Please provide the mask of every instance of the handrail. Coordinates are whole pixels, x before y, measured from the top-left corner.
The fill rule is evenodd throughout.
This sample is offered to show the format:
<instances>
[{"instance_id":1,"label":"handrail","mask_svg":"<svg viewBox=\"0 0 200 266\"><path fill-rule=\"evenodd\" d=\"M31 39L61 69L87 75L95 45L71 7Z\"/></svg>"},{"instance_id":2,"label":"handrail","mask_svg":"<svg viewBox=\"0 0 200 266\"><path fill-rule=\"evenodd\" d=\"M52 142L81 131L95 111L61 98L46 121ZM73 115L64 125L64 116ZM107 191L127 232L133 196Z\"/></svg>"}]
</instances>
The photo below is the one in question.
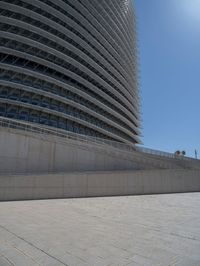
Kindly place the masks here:
<instances>
[{"instance_id":1,"label":"handrail","mask_svg":"<svg viewBox=\"0 0 200 266\"><path fill-rule=\"evenodd\" d=\"M67 139L82 141L90 143L94 143L104 145L109 145L116 148L125 150L129 151L134 149L135 150L134 146L133 146L115 141L103 139L104 138L100 138L89 136L83 135L76 133L70 132L62 129L50 127L51 126L41 125L36 123L18 120L9 118L1 117L0 118L0 126L2 127L13 128L26 131L26 132L30 132L37 133L44 135L50 135L59 137Z\"/></svg>"},{"instance_id":2,"label":"handrail","mask_svg":"<svg viewBox=\"0 0 200 266\"><path fill-rule=\"evenodd\" d=\"M183 157L179 156L179 157L172 153L165 152L157 150L155 150L147 148L141 147L137 147L136 149L141 152L148 154L161 156L161 157L176 158L186 158L188 157Z\"/></svg>"},{"instance_id":3,"label":"handrail","mask_svg":"<svg viewBox=\"0 0 200 266\"><path fill-rule=\"evenodd\" d=\"M55 136L67 139L86 142L89 143L94 143L102 145L108 145L114 148L122 150L132 152L130 151L135 151L146 154L168 158L174 159L178 159L197 162L200 162L200 160L184 156L179 156L172 153L155 150L138 146L134 145L131 145L127 144L95 137L83 135L76 133L71 132L61 129L57 128L53 128L49 126L44 126L39 124L13 119L2 117L0 117L0 127L13 128L26 131L26 132L30 132L37 133L44 135L48 135Z\"/></svg>"}]
</instances>

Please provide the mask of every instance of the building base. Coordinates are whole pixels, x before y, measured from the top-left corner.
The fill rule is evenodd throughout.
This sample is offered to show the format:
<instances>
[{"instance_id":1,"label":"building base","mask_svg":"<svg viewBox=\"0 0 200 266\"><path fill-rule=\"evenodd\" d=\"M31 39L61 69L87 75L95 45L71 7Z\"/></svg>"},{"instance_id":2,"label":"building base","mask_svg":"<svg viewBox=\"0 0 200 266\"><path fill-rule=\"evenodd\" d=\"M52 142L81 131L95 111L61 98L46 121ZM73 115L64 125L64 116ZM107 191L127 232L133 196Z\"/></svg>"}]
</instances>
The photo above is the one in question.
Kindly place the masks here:
<instances>
[{"instance_id":1,"label":"building base","mask_svg":"<svg viewBox=\"0 0 200 266\"><path fill-rule=\"evenodd\" d=\"M143 194L179 193L180 192L200 192L200 170L174 170L149 170L127 171L89 172L73 173L34 175L10 175L0 176L0 201L15 200L51 199L55 198L84 197L109 196L138 195Z\"/></svg>"},{"instance_id":2,"label":"building base","mask_svg":"<svg viewBox=\"0 0 200 266\"><path fill-rule=\"evenodd\" d=\"M50 128L45 128L13 121L3 121L0 131L0 200L14 200L37 199L58 198L79 197L132 195L158 193L193 192L200 191L200 161L189 158L181 157L176 157L175 155L154 151L142 149L134 146L128 146L118 143L106 143L104 140L92 139L86 137L69 135L66 132L54 131Z\"/></svg>"}]
</instances>

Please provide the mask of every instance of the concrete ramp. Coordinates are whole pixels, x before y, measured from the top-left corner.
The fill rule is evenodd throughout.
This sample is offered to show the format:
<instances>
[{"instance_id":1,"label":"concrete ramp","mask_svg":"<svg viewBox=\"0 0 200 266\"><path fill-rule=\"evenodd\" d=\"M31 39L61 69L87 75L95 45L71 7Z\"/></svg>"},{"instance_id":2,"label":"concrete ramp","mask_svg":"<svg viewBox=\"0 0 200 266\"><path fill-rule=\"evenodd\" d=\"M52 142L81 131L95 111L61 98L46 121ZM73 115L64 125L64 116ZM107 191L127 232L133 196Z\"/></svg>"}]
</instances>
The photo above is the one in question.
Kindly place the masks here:
<instances>
[{"instance_id":1,"label":"concrete ramp","mask_svg":"<svg viewBox=\"0 0 200 266\"><path fill-rule=\"evenodd\" d=\"M70 172L101 171L107 171L161 169L200 169L200 161L190 158L176 157L172 154L167 153L163 153L145 149L140 150L140 148L118 143L109 143L95 139L89 139L78 136L68 136L68 133L59 132L31 125L21 124L18 122L12 122L11 127L0 127L0 175L5 174L26 174L33 173L37 174L44 173ZM25 128L19 130L23 125Z\"/></svg>"},{"instance_id":2,"label":"concrete ramp","mask_svg":"<svg viewBox=\"0 0 200 266\"><path fill-rule=\"evenodd\" d=\"M178 193L181 192L200 192L200 170L195 170L175 169L165 170L159 169L161 170L114 171L98 172L84 172L52 174L11 175L6 175L0 176L0 201L15 200L48 199L55 198L84 197L109 196L135 195L144 194Z\"/></svg>"}]
</instances>

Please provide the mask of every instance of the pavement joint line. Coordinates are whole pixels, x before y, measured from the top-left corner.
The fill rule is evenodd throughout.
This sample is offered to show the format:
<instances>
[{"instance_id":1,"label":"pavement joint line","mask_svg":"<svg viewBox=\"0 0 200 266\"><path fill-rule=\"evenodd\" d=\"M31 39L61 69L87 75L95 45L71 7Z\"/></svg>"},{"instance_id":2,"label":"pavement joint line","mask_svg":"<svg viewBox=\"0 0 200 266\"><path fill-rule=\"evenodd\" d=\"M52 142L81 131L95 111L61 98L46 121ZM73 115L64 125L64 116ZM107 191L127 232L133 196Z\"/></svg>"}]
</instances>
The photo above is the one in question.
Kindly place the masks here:
<instances>
[{"instance_id":1,"label":"pavement joint line","mask_svg":"<svg viewBox=\"0 0 200 266\"><path fill-rule=\"evenodd\" d=\"M71 253L67 251L65 253L75 257L80 260L84 262L84 263L88 263L80 257L72 254L73 253ZM69 266L70 266L70 265L69 264Z\"/></svg>"},{"instance_id":2,"label":"pavement joint line","mask_svg":"<svg viewBox=\"0 0 200 266\"><path fill-rule=\"evenodd\" d=\"M137 264L139 266L144 266L144 265L137 262L133 260L131 262L126 265L127 266L133 263Z\"/></svg>"},{"instance_id":3,"label":"pavement joint line","mask_svg":"<svg viewBox=\"0 0 200 266\"><path fill-rule=\"evenodd\" d=\"M9 259L4 255L2 253L1 257L2 257L10 264L14 266L16 265Z\"/></svg>"},{"instance_id":4,"label":"pavement joint line","mask_svg":"<svg viewBox=\"0 0 200 266\"><path fill-rule=\"evenodd\" d=\"M170 233L170 235L185 239L192 240L200 242L200 240L198 238L192 237L183 236L179 234L175 233L171 232L173 233Z\"/></svg>"},{"instance_id":5,"label":"pavement joint line","mask_svg":"<svg viewBox=\"0 0 200 266\"><path fill-rule=\"evenodd\" d=\"M24 255L29 258L33 261L35 261L33 262L40 266L44 266L43 265L39 263L33 258L28 254L26 253L22 250L16 247L17 246L13 243L10 243L6 240L4 240L4 244L5 243L14 249L15 249ZM5 255L5 254L0 255L3 256L9 261L9 260ZM12 233L8 232L11 234L14 234ZM2 227L1 224L0 226Z\"/></svg>"},{"instance_id":6,"label":"pavement joint line","mask_svg":"<svg viewBox=\"0 0 200 266\"><path fill-rule=\"evenodd\" d=\"M37 265L42 266L43 266L43 265L39 263L28 254L24 252L20 249L19 249L14 245L10 245L12 246L18 251L24 255L29 258L37 264Z\"/></svg>"},{"instance_id":7,"label":"pavement joint line","mask_svg":"<svg viewBox=\"0 0 200 266\"><path fill-rule=\"evenodd\" d=\"M34 244L19 236L5 227L1 225L0 226L0 227L16 237L21 240L25 242L38 250L39 250L48 256L60 263L65 266L71 266L67 264L62 262L62 261L48 253L36 246ZM14 265L13 262L12 264Z\"/></svg>"}]
</instances>

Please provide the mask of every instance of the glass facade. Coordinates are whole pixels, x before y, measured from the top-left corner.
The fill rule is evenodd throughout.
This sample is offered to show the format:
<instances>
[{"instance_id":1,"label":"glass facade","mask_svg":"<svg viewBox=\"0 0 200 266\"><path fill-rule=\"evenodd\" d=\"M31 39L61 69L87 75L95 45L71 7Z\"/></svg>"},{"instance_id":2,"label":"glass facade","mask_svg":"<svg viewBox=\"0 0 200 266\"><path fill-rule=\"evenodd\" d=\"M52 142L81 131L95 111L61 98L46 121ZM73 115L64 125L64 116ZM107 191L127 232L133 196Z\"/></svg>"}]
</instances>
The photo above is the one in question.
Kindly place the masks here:
<instances>
[{"instance_id":1,"label":"glass facade","mask_svg":"<svg viewBox=\"0 0 200 266\"><path fill-rule=\"evenodd\" d=\"M137 52L134 11L131 0L41 0L1 0L0 5L0 116L42 124L62 129L79 134L134 144L140 142L140 103L137 78Z\"/></svg>"}]
</instances>

